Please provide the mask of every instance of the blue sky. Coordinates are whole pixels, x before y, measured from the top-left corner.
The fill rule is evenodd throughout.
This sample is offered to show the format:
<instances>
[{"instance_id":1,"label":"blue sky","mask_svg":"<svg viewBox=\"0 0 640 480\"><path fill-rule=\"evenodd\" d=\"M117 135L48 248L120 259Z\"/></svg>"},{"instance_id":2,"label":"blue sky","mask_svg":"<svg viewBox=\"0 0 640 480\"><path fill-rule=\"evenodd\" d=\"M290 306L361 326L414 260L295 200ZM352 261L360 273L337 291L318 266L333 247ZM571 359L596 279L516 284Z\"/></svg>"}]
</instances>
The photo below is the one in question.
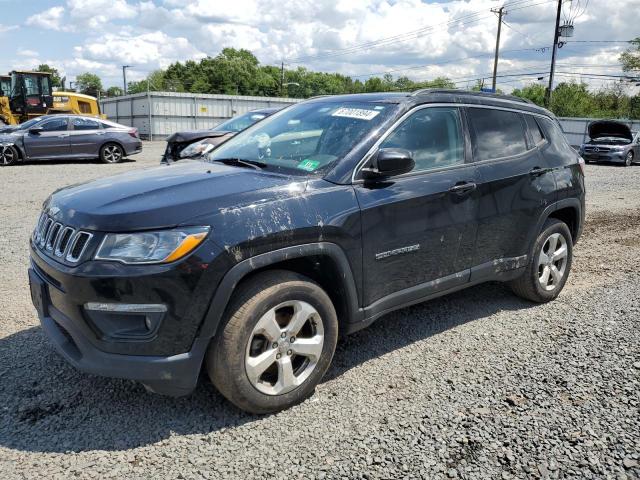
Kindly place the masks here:
<instances>
[{"instance_id":1,"label":"blue sky","mask_svg":"<svg viewBox=\"0 0 640 480\"><path fill-rule=\"evenodd\" d=\"M507 3L499 74L512 75L501 79L501 87L506 90L537 80L523 74L547 70L551 46L555 13L555 0L456 0L448 2L408 0L300 0L285 2L278 0L18 0L0 0L0 41L3 46L0 71L33 67L40 63L52 64L71 80L84 71L96 72L107 86L121 84L120 65L134 65L129 74L131 79L138 79L173 62L215 55L224 47L248 48L265 64L287 63L291 69L298 66L353 75L363 80L373 73L392 72L393 76L405 75L417 80L443 75L454 78L461 87L491 72L497 20L489 10ZM595 88L610 85L614 80L597 75L621 75L618 55L627 46L621 43L596 43L600 40L626 40L640 35L640 0L619 0L614 8L607 0L566 0L563 17L576 16L574 43L569 43L560 50L558 71L565 72L558 80L582 79Z\"/></svg>"}]
</instances>

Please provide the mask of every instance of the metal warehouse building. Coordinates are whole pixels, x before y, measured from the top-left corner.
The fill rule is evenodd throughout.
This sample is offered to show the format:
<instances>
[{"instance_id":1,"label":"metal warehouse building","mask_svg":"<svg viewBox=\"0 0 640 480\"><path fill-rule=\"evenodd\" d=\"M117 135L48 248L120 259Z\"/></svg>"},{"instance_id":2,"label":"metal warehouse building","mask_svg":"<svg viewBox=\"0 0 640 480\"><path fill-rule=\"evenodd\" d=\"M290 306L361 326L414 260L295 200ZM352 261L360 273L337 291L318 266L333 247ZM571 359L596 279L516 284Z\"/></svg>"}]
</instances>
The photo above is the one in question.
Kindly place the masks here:
<instances>
[{"instance_id":1,"label":"metal warehouse building","mask_svg":"<svg viewBox=\"0 0 640 480\"><path fill-rule=\"evenodd\" d=\"M159 140L177 131L211 128L232 117L256 109L274 107L283 107L300 101L299 99L276 97L264 97L166 92L149 92L104 99L100 99L101 111L112 121L137 128L142 138Z\"/></svg>"}]
</instances>

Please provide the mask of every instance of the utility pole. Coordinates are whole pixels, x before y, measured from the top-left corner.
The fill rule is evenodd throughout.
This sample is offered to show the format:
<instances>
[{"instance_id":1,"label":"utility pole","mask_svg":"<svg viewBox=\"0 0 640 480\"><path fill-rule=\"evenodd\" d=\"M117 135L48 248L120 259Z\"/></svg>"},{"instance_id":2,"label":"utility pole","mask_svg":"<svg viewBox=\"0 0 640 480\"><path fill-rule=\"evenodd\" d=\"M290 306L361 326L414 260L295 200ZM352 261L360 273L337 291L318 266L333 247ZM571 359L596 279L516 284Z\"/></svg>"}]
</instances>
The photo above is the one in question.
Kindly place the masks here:
<instances>
[{"instance_id":1,"label":"utility pole","mask_svg":"<svg viewBox=\"0 0 640 480\"><path fill-rule=\"evenodd\" d=\"M129 65L123 65L122 68L123 75L124 95L127 95L127 87L126 70L127 68L131 68L131 66Z\"/></svg>"},{"instance_id":2,"label":"utility pole","mask_svg":"<svg viewBox=\"0 0 640 480\"><path fill-rule=\"evenodd\" d=\"M560 20L562 9L562 0L558 0L557 9L557 13L555 25L554 38L550 71L548 88L546 93L545 104L546 107L549 108L551 104L552 93L554 77L556 58L557 53L560 30L559 31Z\"/></svg>"},{"instance_id":3,"label":"utility pole","mask_svg":"<svg viewBox=\"0 0 640 480\"><path fill-rule=\"evenodd\" d=\"M284 62L282 62L281 65L281 69L280 88L280 94L281 98L283 96L284 82L285 77L284 70Z\"/></svg>"},{"instance_id":4,"label":"utility pole","mask_svg":"<svg viewBox=\"0 0 640 480\"><path fill-rule=\"evenodd\" d=\"M496 42L494 62L493 76L492 85L492 89L495 94L496 88L496 84L497 72L499 53L501 33L501 28L503 15L507 15L504 9L504 5L498 9L491 9L491 12L498 14L498 26Z\"/></svg>"}]
</instances>

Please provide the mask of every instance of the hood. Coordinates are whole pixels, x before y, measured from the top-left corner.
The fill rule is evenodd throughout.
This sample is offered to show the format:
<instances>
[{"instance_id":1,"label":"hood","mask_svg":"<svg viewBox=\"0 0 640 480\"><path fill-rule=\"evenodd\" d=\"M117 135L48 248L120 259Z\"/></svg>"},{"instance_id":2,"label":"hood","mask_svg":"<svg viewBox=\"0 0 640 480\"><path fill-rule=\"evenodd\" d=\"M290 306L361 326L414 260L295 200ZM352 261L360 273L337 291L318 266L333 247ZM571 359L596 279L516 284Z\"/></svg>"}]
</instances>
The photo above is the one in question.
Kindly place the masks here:
<instances>
[{"instance_id":1,"label":"hood","mask_svg":"<svg viewBox=\"0 0 640 480\"><path fill-rule=\"evenodd\" d=\"M212 138L224 136L234 132L219 131L207 130L194 130L192 131L187 131L177 132L167 138L167 143L173 143L190 142L207 138Z\"/></svg>"},{"instance_id":2,"label":"hood","mask_svg":"<svg viewBox=\"0 0 640 480\"><path fill-rule=\"evenodd\" d=\"M221 164L186 160L175 164L130 172L100 179L58 190L45 202L44 209L55 212L54 218L64 224L91 230L115 232L168 228L185 223L190 219L216 213L221 209L233 207L242 201L243 194L290 185L291 177L266 172Z\"/></svg>"},{"instance_id":3,"label":"hood","mask_svg":"<svg viewBox=\"0 0 640 480\"><path fill-rule=\"evenodd\" d=\"M592 140L605 137L612 137L624 139L631 142L633 138L630 129L626 124L616 121L600 120L602 121L595 121L589 124L588 129L588 135Z\"/></svg>"},{"instance_id":4,"label":"hood","mask_svg":"<svg viewBox=\"0 0 640 480\"><path fill-rule=\"evenodd\" d=\"M0 134L9 133L19 128L19 125L5 125L0 127Z\"/></svg>"}]
</instances>

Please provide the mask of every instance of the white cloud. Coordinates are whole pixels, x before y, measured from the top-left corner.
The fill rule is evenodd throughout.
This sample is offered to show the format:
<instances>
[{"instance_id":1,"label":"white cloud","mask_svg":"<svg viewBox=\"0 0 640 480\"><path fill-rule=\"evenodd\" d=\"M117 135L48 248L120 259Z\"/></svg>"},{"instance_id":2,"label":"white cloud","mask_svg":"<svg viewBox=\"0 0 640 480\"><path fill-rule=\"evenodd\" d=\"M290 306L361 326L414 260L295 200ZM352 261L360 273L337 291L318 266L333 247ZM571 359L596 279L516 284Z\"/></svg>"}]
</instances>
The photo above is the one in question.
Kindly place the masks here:
<instances>
[{"instance_id":1,"label":"white cloud","mask_svg":"<svg viewBox=\"0 0 640 480\"><path fill-rule=\"evenodd\" d=\"M124 32L117 34L106 34L75 48L75 66L89 69L104 65L118 66L125 64L132 65L133 79L153 70L166 67L172 62L203 58L205 55L190 44L186 38L178 37L171 37L160 31L135 35Z\"/></svg>"},{"instance_id":2,"label":"white cloud","mask_svg":"<svg viewBox=\"0 0 640 480\"><path fill-rule=\"evenodd\" d=\"M26 49L20 49L16 52L18 56L27 57L38 57L38 52L34 50Z\"/></svg>"},{"instance_id":3,"label":"white cloud","mask_svg":"<svg viewBox=\"0 0 640 480\"><path fill-rule=\"evenodd\" d=\"M67 28L64 22L65 8L61 6L56 6L48 9L39 14L29 17L26 22L26 25L52 30L61 31Z\"/></svg>"}]
</instances>

